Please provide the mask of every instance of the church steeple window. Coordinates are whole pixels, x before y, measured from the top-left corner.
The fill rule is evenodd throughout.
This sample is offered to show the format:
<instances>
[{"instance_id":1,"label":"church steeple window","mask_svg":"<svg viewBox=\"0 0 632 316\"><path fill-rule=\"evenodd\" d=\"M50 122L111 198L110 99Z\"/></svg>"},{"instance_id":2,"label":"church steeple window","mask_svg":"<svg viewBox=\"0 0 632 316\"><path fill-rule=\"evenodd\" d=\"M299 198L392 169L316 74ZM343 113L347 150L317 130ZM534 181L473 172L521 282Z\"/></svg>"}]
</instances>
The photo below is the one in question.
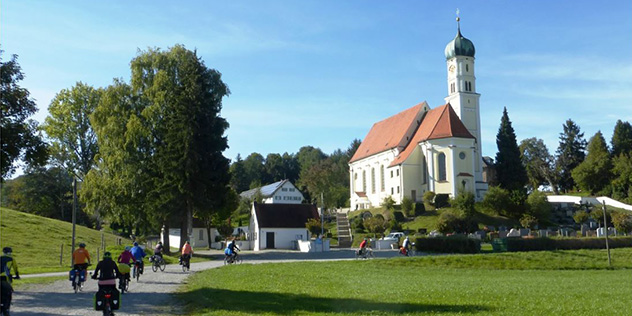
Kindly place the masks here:
<instances>
[{"instance_id":1,"label":"church steeple window","mask_svg":"<svg viewBox=\"0 0 632 316\"><path fill-rule=\"evenodd\" d=\"M469 72L469 64L464 65L466 66L465 69L466 67L466 72Z\"/></svg>"}]
</instances>

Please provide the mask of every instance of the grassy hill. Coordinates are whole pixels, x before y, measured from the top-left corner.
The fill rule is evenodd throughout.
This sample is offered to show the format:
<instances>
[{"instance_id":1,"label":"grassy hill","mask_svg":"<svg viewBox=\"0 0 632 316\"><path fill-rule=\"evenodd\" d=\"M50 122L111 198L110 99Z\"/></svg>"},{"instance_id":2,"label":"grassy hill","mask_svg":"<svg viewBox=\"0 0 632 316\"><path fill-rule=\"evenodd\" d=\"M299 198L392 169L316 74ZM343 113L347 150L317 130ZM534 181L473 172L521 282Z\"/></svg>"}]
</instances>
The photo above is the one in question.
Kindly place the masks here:
<instances>
[{"instance_id":1,"label":"grassy hill","mask_svg":"<svg viewBox=\"0 0 632 316\"><path fill-rule=\"evenodd\" d=\"M16 211L0 207L0 247L9 246L13 248L13 254L19 265L21 274L60 271L68 271L71 262L72 224L67 222ZM101 244L102 234L105 239L106 247L115 246L120 238L123 244L130 244L130 241L111 234L98 231L77 225L76 230L76 243L85 242L88 250L93 258L93 264L96 264L97 249ZM60 252L63 244L63 260L60 266Z\"/></svg>"}]
</instances>

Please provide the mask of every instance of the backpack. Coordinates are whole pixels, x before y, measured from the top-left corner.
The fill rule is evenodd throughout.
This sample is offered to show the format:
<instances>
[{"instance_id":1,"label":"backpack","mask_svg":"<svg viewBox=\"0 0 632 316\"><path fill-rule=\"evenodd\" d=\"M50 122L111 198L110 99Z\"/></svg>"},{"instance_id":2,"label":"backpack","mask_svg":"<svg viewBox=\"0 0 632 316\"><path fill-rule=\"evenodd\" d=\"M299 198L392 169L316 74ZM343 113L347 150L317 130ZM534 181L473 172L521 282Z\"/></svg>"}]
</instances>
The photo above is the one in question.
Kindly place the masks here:
<instances>
[{"instance_id":1,"label":"backpack","mask_svg":"<svg viewBox=\"0 0 632 316\"><path fill-rule=\"evenodd\" d=\"M232 255L232 251L228 246L224 251L225 255Z\"/></svg>"}]
</instances>

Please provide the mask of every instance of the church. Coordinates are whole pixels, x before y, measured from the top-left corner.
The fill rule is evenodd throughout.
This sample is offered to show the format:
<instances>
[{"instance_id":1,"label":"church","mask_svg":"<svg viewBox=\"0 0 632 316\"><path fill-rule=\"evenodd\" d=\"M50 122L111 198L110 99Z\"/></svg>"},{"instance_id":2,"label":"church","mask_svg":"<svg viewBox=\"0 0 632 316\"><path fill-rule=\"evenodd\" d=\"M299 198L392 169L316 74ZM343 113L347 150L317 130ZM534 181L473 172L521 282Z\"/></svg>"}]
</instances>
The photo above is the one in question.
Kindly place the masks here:
<instances>
[{"instance_id":1,"label":"church","mask_svg":"<svg viewBox=\"0 0 632 316\"><path fill-rule=\"evenodd\" d=\"M477 200L481 200L488 189L487 183L483 179L479 95L476 91L475 72L475 49L473 43L461 34L459 19L457 18L457 35L445 48L448 96L444 99L447 104L431 109L425 101L374 124L349 162L351 209L363 209L380 206L386 197L390 197L399 205L406 196L413 201L421 201L425 192L432 191L438 194L449 194L452 198L462 191L472 192Z\"/></svg>"}]
</instances>

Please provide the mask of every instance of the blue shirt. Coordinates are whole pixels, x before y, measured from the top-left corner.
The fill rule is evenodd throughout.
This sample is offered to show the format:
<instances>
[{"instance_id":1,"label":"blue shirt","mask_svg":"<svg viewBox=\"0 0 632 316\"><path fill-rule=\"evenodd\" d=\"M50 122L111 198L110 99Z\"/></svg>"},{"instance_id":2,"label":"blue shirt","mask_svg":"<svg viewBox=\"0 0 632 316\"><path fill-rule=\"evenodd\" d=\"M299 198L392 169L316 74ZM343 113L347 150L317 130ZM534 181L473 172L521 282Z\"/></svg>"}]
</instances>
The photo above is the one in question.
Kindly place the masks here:
<instances>
[{"instance_id":1,"label":"blue shirt","mask_svg":"<svg viewBox=\"0 0 632 316\"><path fill-rule=\"evenodd\" d=\"M139 246L133 246L130 251L136 260L142 260L146 255L143 249Z\"/></svg>"}]
</instances>

